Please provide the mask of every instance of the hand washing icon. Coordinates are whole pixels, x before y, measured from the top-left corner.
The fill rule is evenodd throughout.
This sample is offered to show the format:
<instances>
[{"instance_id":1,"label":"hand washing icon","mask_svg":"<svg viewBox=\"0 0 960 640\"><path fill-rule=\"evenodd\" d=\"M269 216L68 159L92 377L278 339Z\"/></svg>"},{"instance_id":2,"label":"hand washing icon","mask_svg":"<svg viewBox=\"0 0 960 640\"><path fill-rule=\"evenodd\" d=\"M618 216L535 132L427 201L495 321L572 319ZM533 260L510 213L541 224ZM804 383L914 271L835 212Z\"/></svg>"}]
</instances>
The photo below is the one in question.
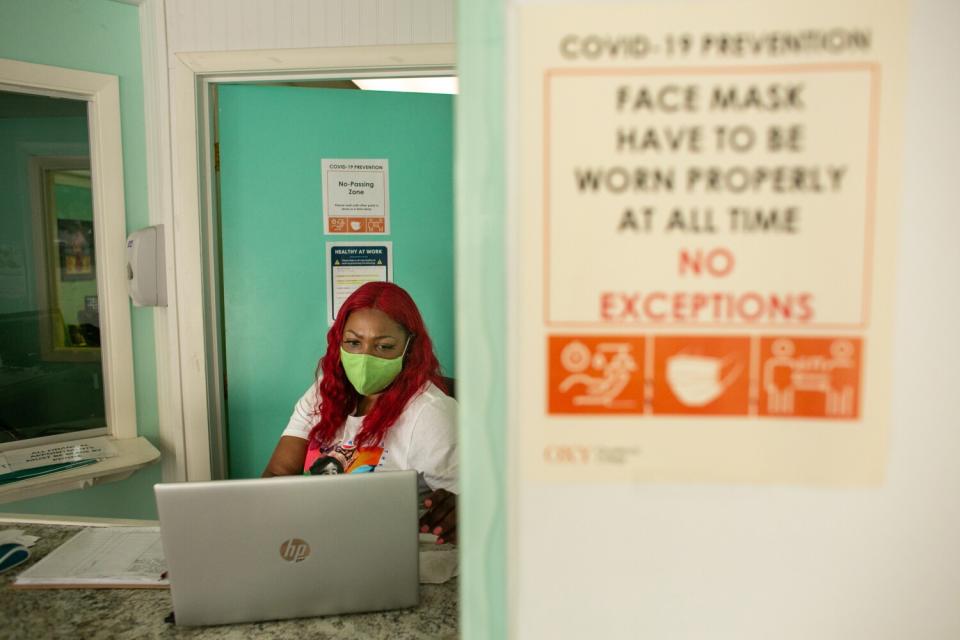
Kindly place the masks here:
<instances>
[{"instance_id":1,"label":"hand washing icon","mask_svg":"<svg viewBox=\"0 0 960 640\"><path fill-rule=\"evenodd\" d=\"M667 381L672 392L682 404L692 407L702 407L718 399L737 378L743 370L743 365L729 357L723 358L679 353L667 359L666 371Z\"/></svg>"},{"instance_id":2,"label":"hand washing icon","mask_svg":"<svg viewBox=\"0 0 960 640\"><path fill-rule=\"evenodd\" d=\"M565 346L560 354L560 364L569 374L559 385L560 394L576 389L579 391L570 398L574 406L596 406L611 407L630 382L633 375L638 369L637 363L631 352L631 345L626 343L599 343L593 353L583 342L575 340ZM636 404L638 399L629 399L618 403Z\"/></svg>"},{"instance_id":3,"label":"hand washing icon","mask_svg":"<svg viewBox=\"0 0 960 640\"><path fill-rule=\"evenodd\" d=\"M643 336L621 335L553 335L548 338L548 355L547 412L553 415L642 415L645 410L645 355L647 344Z\"/></svg>"}]
</instances>

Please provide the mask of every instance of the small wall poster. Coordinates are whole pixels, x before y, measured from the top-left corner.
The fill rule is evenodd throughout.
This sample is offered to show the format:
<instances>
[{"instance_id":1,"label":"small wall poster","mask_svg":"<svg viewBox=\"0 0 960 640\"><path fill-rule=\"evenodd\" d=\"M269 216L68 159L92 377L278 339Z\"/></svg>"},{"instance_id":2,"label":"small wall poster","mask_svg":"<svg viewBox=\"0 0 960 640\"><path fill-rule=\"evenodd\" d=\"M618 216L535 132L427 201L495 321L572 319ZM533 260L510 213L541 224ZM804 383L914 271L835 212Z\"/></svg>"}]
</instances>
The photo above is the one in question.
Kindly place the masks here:
<instances>
[{"instance_id":1,"label":"small wall poster","mask_svg":"<svg viewBox=\"0 0 960 640\"><path fill-rule=\"evenodd\" d=\"M327 320L332 325L340 308L344 302L354 291L367 282L384 281L393 281L392 255L392 242L386 241L373 244L354 242L330 242L326 243L327 269Z\"/></svg>"},{"instance_id":2,"label":"small wall poster","mask_svg":"<svg viewBox=\"0 0 960 640\"><path fill-rule=\"evenodd\" d=\"M322 177L324 228L326 234L386 234L390 233L389 216L389 168L387 159L322 159Z\"/></svg>"}]
</instances>

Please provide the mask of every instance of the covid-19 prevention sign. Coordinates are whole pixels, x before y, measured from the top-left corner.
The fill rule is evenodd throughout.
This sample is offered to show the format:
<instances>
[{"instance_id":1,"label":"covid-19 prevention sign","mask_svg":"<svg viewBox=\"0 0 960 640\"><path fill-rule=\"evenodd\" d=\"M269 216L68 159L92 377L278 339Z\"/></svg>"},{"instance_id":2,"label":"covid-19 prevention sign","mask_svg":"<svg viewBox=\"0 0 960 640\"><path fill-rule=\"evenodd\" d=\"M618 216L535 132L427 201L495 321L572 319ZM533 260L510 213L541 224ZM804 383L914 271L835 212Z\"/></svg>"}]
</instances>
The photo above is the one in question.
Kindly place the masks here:
<instances>
[{"instance_id":1,"label":"covid-19 prevention sign","mask_svg":"<svg viewBox=\"0 0 960 640\"><path fill-rule=\"evenodd\" d=\"M522 253L515 254L515 375L529 386L516 405L518 461L525 477L541 480L583 480L786 483L832 485L875 484L883 481L890 396L894 242L898 222L905 45L905 4L841 0L780 5L758 2L652 3L633 5L518 4L512 8L512 158L511 219Z\"/></svg>"},{"instance_id":2,"label":"covid-19 prevention sign","mask_svg":"<svg viewBox=\"0 0 960 640\"><path fill-rule=\"evenodd\" d=\"M390 233L389 164L388 159L331 159L323 158L321 162L324 226L324 232L329 235L347 234L358 235L378 235Z\"/></svg>"}]
</instances>

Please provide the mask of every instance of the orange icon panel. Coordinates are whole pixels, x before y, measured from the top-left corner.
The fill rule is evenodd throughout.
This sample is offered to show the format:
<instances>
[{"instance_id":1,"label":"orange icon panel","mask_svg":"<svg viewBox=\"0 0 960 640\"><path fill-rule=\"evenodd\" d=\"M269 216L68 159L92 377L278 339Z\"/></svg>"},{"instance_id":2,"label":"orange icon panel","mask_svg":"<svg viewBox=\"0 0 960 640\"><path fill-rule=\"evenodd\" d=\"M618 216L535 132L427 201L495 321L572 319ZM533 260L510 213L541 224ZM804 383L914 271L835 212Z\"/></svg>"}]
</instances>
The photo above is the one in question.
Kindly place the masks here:
<instances>
[{"instance_id":1,"label":"orange icon panel","mask_svg":"<svg viewBox=\"0 0 960 640\"><path fill-rule=\"evenodd\" d=\"M716 336L660 336L653 338L653 386L652 409L654 414L683 415L747 415L749 410L750 370L750 339L745 337Z\"/></svg>"},{"instance_id":2,"label":"orange icon panel","mask_svg":"<svg viewBox=\"0 0 960 640\"><path fill-rule=\"evenodd\" d=\"M332 233L342 233L347 231L347 218L343 217L330 217L328 221L328 231Z\"/></svg>"},{"instance_id":3,"label":"orange icon panel","mask_svg":"<svg viewBox=\"0 0 960 640\"><path fill-rule=\"evenodd\" d=\"M636 336L565 336L548 337L548 372L547 408L549 414L641 414L644 410L644 338Z\"/></svg>"},{"instance_id":4,"label":"orange icon panel","mask_svg":"<svg viewBox=\"0 0 960 640\"><path fill-rule=\"evenodd\" d=\"M760 340L759 397L759 415L773 417L797 417L839 419L855 419L859 417L860 375L862 342L859 338L845 337L820 338L768 337Z\"/></svg>"}]
</instances>

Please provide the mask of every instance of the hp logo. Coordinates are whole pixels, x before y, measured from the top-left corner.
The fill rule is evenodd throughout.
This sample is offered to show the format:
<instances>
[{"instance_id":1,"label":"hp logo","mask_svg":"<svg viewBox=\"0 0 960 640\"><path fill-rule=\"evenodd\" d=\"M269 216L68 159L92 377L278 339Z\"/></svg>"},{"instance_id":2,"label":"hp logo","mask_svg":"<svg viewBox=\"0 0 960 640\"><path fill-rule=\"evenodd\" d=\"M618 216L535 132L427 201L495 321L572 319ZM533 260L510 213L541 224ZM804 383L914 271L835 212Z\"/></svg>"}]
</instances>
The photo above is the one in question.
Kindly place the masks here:
<instances>
[{"instance_id":1,"label":"hp logo","mask_svg":"<svg viewBox=\"0 0 960 640\"><path fill-rule=\"evenodd\" d=\"M284 541L280 546L280 556L284 561L297 563L306 559L310 554L310 547L308 543L302 539L295 538Z\"/></svg>"}]
</instances>

